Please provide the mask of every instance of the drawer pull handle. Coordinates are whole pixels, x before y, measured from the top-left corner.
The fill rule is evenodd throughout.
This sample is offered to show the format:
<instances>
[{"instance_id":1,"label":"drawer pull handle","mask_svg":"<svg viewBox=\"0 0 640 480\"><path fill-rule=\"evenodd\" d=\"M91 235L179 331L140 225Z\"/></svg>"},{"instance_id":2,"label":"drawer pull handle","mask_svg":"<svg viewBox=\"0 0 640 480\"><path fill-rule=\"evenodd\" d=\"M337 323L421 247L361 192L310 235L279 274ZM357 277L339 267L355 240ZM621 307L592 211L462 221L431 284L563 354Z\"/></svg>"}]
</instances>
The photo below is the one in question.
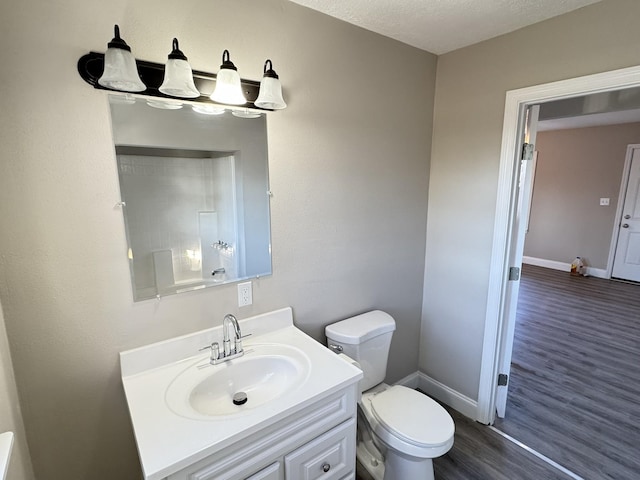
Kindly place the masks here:
<instances>
[{"instance_id":1,"label":"drawer pull handle","mask_svg":"<svg viewBox=\"0 0 640 480\"><path fill-rule=\"evenodd\" d=\"M331 465L328 463L324 463L322 466L322 469L324 473L329 472Z\"/></svg>"}]
</instances>

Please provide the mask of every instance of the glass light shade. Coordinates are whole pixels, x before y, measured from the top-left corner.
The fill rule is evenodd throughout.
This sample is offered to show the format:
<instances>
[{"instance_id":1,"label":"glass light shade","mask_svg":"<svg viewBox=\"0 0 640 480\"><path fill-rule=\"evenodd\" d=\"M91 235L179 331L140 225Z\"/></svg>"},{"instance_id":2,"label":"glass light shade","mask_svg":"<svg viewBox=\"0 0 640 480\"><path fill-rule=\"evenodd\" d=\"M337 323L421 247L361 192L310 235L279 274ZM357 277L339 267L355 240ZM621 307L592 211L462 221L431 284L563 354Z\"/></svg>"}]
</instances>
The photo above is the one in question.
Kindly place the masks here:
<instances>
[{"instance_id":1,"label":"glass light shade","mask_svg":"<svg viewBox=\"0 0 640 480\"><path fill-rule=\"evenodd\" d=\"M146 90L146 86L141 80L138 73L135 60L127 44L120 38L118 25L115 25L115 37L108 45L104 60L104 71L97 83L102 86L111 89L129 92L141 92Z\"/></svg>"},{"instance_id":2,"label":"glass light shade","mask_svg":"<svg viewBox=\"0 0 640 480\"><path fill-rule=\"evenodd\" d=\"M241 81L240 77L235 66L229 59L229 53L226 49L223 54L223 62L216 77L216 87L210 97L215 102L231 105L242 105L248 103L242 90Z\"/></svg>"},{"instance_id":3,"label":"glass light shade","mask_svg":"<svg viewBox=\"0 0 640 480\"><path fill-rule=\"evenodd\" d=\"M256 107L275 110L282 109L287 107L282 95L282 87L279 79L270 77L264 77L261 81L259 95L255 102Z\"/></svg>"},{"instance_id":4,"label":"glass light shade","mask_svg":"<svg viewBox=\"0 0 640 480\"><path fill-rule=\"evenodd\" d=\"M159 88L160 92L171 96L185 98L196 98L200 96L200 93L195 86L193 78L192 70L189 64L186 60L176 59L171 59L166 62L165 73L163 84Z\"/></svg>"},{"instance_id":5,"label":"glass light shade","mask_svg":"<svg viewBox=\"0 0 640 480\"><path fill-rule=\"evenodd\" d=\"M179 101L175 100L168 99L154 98L148 98L146 104L154 108L168 110L177 110L183 108L183 103Z\"/></svg>"},{"instance_id":6,"label":"glass light shade","mask_svg":"<svg viewBox=\"0 0 640 480\"><path fill-rule=\"evenodd\" d=\"M203 105L197 104L199 105L192 105L192 110L197 113L207 115L220 115L225 113L225 108L220 106L212 105Z\"/></svg>"},{"instance_id":7,"label":"glass light shade","mask_svg":"<svg viewBox=\"0 0 640 480\"><path fill-rule=\"evenodd\" d=\"M232 110L232 115L241 118L252 119L261 117L262 113L256 111L252 111L247 108L245 108L241 110Z\"/></svg>"},{"instance_id":8,"label":"glass light shade","mask_svg":"<svg viewBox=\"0 0 640 480\"><path fill-rule=\"evenodd\" d=\"M254 104L260 108L270 109L274 110L283 109L287 107L282 95L282 87L278 76L272 67L272 62L268 58L264 65L264 75L260 85L259 95Z\"/></svg>"},{"instance_id":9,"label":"glass light shade","mask_svg":"<svg viewBox=\"0 0 640 480\"><path fill-rule=\"evenodd\" d=\"M187 60L187 57L178 49L178 41L174 37L173 42L173 50L169 56L165 68L164 80L158 91L162 93L171 96L183 98L196 98L200 96L200 92L197 89L194 83L192 70Z\"/></svg>"}]
</instances>

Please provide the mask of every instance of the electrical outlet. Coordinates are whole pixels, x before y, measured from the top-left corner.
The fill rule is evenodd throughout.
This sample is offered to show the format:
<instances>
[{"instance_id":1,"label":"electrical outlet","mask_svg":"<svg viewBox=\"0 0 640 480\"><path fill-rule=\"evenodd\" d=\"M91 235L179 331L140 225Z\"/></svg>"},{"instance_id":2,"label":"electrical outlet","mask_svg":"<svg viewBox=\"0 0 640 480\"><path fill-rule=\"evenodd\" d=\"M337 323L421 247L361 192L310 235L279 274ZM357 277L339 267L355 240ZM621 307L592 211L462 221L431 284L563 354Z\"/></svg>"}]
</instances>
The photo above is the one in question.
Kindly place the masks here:
<instances>
[{"instance_id":1,"label":"electrical outlet","mask_svg":"<svg viewBox=\"0 0 640 480\"><path fill-rule=\"evenodd\" d=\"M610 204L610 198L600 198L600 206L609 206Z\"/></svg>"},{"instance_id":2,"label":"electrical outlet","mask_svg":"<svg viewBox=\"0 0 640 480\"><path fill-rule=\"evenodd\" d=\"M240 307L247 306L252 304L252 284L249 280L249 282L239 283L238 286L238 306Z\"/></svg>"}]
</instances>

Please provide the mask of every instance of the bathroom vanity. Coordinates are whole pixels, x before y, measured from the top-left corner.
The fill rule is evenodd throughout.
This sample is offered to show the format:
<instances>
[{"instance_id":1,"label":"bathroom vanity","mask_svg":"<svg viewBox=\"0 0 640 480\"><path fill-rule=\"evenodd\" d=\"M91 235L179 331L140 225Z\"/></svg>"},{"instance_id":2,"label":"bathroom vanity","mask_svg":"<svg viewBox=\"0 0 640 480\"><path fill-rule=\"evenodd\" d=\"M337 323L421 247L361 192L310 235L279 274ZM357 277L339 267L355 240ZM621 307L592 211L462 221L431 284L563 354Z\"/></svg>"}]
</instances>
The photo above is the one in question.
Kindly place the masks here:
<instances>
[{"instance_id":1,"label":"bathroom vanity","mask_svg":"<svg viewBox=\"0 0 640 480\"><path fill-rule=\"evenodd\" d=\"M223 342L222 326L121 353L122 378L145 480L304 480L308 479L341 480L355 479L356 408L361 371L293 326L292 309L287 308L240 321L242 333L249 336L243 340L245 353L240 357L215 365L209 364L210 352L199 350L215 342ZM235 405L232 397L240 391L247 396L246 404Z\"/></svg>"}]
</instances>

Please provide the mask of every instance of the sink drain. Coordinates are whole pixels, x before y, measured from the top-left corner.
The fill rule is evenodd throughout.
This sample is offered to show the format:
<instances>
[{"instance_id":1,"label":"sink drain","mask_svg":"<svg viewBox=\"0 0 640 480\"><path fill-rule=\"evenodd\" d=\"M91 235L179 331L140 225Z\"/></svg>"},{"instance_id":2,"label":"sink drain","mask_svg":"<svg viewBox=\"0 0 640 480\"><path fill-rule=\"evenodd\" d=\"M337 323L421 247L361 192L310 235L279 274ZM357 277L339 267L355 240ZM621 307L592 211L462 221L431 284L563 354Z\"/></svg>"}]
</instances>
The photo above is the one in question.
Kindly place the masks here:
<instances>
[{"instance_id":1,"label":"sink drain","mask_svg":"<svg viewBox=\"0 0 640 480\"><path fill-rule=\"evenodd\" d=\"M234 394L233 399L233 404L236 405L242 405L246 403L248 399L247 394L244 392L238 392Z\"/></svg>"}]
</instances>

